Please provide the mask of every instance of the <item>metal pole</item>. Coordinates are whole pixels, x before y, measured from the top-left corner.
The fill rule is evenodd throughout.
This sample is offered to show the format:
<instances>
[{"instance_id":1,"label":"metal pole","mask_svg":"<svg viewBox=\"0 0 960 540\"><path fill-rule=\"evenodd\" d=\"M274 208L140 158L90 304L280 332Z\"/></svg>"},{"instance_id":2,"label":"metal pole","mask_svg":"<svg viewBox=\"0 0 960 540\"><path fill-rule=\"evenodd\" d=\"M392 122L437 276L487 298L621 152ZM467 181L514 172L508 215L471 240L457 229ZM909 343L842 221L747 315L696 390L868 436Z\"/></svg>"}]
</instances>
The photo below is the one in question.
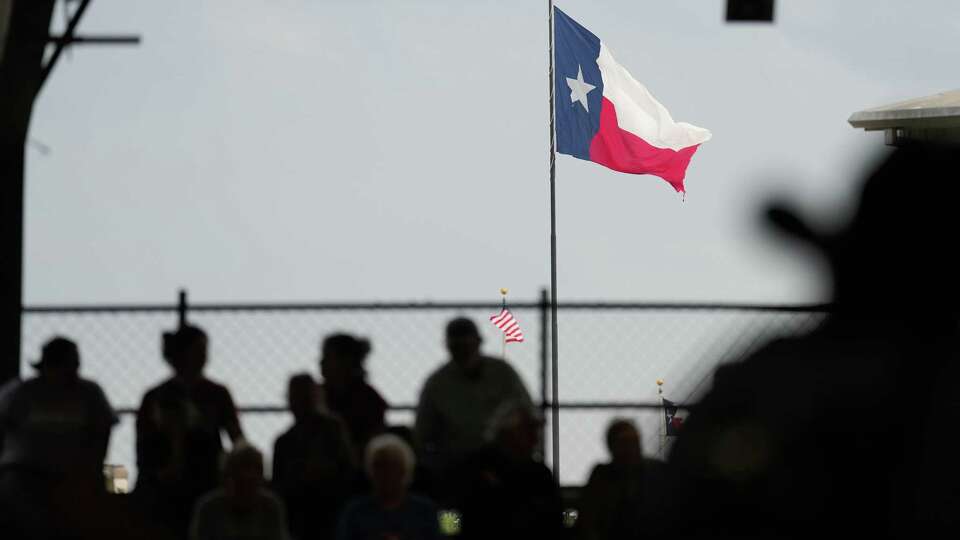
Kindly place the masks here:
<instances>
[{"instance_id":1,"label":"metal pole","mask_svg":"<svg viewBox=\"0 0 960 540\"><path fill-rule=\"evenodd\" d=\"M0 37L4 41L0 61L0 250L4 263L0 269L0 384L19 376L20 368L23 297L24 211L24 155L33 107L41 75L45 44L54 7L54 0L23 0L11 3L0 1L2 19L6 30Z\"/></svg>"},{"instance_id":2,"label":"metal pole","mask_svg":"<svg viewBox=\"0 0 960 540\"><path fill-rule=\"evenodd\" d=\"M551 236L551 322L552 386L552 413L551 417L552 433L552 459L554 478L558 486L560 482L559 425L558 358L558 331L557 258L556 217L556 193L555 170L556 155L554 125L555 120L554 97L554 0L548 0L549 18L549 104L550 113L549 130L550 145L549 154L550 184Z\"/></svg>"},{"instance_id":3,"label":"metal pole","mask_svg":"<svg viewBox=\"0 0 960 540\"><path fill-rule=\"evenodd\" d=\"M506 333L501 332L501 359L506 360ZM500 290L502 298L501 313L507 309L506 305L506 301L507 289L502 287Z\"/></svg>"},{"instance_id":4,"label":"metal pole","mask_svg":"<svg viewBox=\"0 0 960 540\"><path fill-rule=\"evenodd\" d=\"M178 322L179 328L184 328L187 324L187 316L188 308L187 291L184 289L180 289L178 297Z\"/></svg>"},{"instance_id":5,"label":"metal pole","mask_svg":"<svg viewBox=\"0 0 960 540\"><path fill-rule=\"evenodd\" d=\"M540 303L540 326L541 330L540 351L540 399L541 413L545 415L548 404L548 383L550 339L549 320L549 291L545 288L541 290ZM545 444L551 429L545 425L543 441L541 441L540 453L544 460L546 456Z\"/></svg>"},{"instance_id":6,"label":"metal pole","mask_svg":"<svg viewBox=\"0 0 960 540\"><path fill-rule=\"evenodd\" d=\"M85 12L89 6L91 0L81 0L79 7L74 11L62 36L63 39L57 42L54 50L51 54L49 59L45 65L42 72L37 93L42 88L49 76L66 46L72 40L76 29Z\"/></svg>"}]
</instances>

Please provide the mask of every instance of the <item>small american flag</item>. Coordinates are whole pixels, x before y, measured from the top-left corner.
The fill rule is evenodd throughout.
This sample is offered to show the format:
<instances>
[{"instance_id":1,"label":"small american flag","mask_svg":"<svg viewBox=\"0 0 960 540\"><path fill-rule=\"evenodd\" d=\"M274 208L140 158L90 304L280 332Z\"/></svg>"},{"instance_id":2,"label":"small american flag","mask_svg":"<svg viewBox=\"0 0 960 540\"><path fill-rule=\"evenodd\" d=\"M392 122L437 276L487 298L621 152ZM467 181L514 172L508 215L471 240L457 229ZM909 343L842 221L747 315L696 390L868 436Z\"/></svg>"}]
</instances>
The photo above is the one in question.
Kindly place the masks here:
<instances>
[{"instance_id":1,"label":"small american flag","mask_svg":"<svg viewBox=\"0 0 960 540\"><path fill-rule=\"evenodd\" d=\"M503 331L506 343L517 342L524 342L524 336L518 322L505 306L499 314L490 317L491 322Z\"/></svg>"}]
</instances>

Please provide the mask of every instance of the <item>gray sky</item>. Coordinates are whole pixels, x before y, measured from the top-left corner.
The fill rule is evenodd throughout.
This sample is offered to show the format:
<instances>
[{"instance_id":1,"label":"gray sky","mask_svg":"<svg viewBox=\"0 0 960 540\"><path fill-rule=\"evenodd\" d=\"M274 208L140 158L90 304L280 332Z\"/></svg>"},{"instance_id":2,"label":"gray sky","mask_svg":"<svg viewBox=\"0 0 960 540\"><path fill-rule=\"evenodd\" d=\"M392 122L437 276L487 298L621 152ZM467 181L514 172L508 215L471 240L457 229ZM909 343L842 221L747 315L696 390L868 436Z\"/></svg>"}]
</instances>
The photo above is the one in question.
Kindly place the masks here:
<instances>
[{"instance_id":1,"label":"gray sky","mask_svg":"<svg viewBox=\"0 0 960 540\"><path fill-rule=\"evenodd\" d=\"M31 135L53 149L48 156L28 150L26 303L170 301L181 285L197 300L496 299L499 286L510 286L515 297L532 298L549 280L547 157L546 2L507 0L148 1L96 0L80 28L86 32L136 32L144 37L141 47L78 47L62 60L36 104ZM843 208L864 160L882 147L882 135L855 131L845 121L854 110L957 87L955 38L960 30L960 5L954 0L925 0L920 7L897 0L778 0L777 25L724 25L724 1L660 2L568 0L557 4L602 39L621 62L680 119L711 129L715 137L701 148L688 171L686 202L659 178L621 174L565 156L558 157L560 293L566 299L813 301L823 299L817 262L776 242L757 227L758 208L771 194L793 196L810 212L830 221Z\"/></svg>"},{"instance_id":2,"label":"gray sky","mask_svg":"<svg viewBox=\"0 0 960 540\"><path fill-rule=\"evenodd\" d=\"M510 0L165 0L95 0L81 26L82 32L133 32L143 35L141 47L78 47L61 60L36 105L31 136L52 148L48 155L28 150L26 303L170 301L182 285L198 300L496 300L498 287L509 286L515 298L531 298L549 282L547 151L546 2ZM778 22L772 26L723 24L724 0L652 2L566 0L558 5L605 41L617 58L667 106L675 118L711 129L715 138L701 147L688 172L686 202L659 178L625 175L565 156L558 158L561 299L799 302L823 300L818 262L758 229L758 208L773 195L789 196L827 223L838 224L865 160L882 150L882 135L855 131L845 121L855 110L958 87L954 73L960 6L955 0L924 0L922 9L901 0L777 0ZM447 312L396 317L373 313L198 318L214 335L211 372L230 386L241 404L280 402L287 373L315 368L316 340L323 332L342 327L374 338L371 379L393 404L413 401L424 374L443 359L439 334ZM668 380L667 397L682 399L738 337L777 321L751 314L573 313L563 315L561 396L565 399L655 400L655 378ZM139 317L26 318L27 359L51 333L64 332L80 340L85 372L101 381L114 404L128 406L166 373L156 354L157 335L174 323L163 314ZM592 463L603 457L601 432L609 413L565 412L561 430L565 481L583 481ZM535 314L521 311L530 342L511 350L511 361L534 389L538 365ZM284 414L243 417L247 432L265 449L288 420ZM132 420L128 416L113 437L110 461L134 468ZM644 425L647 451L656 451L659 414L630 412ZM491 352L498 352L493 326L483 325Z\"/></svg>"}]
</instances>

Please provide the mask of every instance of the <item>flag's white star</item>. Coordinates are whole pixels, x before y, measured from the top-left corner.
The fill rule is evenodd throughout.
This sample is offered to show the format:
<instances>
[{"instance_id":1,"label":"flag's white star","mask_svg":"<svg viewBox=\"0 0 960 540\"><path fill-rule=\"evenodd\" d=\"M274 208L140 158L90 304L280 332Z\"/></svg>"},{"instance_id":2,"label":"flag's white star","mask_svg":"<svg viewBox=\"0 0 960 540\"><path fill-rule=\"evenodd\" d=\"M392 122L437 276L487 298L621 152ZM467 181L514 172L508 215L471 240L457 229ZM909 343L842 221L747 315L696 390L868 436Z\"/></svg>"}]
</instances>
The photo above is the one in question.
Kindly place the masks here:
<instances>
[{"instance_id":1,"label":"flag's white star","mask_svg":"<svg viewBox=\"0 0 960 540\"><path fill-rule=\"evenodd\" d=\"M586 83L583 78L582 69L578 64L578 75L576 79L567 77L566 81L571 91L571 103L579 101L586 111L589 112L588 101L587 96L596 86Z\"/></svg>"}]
</instances>

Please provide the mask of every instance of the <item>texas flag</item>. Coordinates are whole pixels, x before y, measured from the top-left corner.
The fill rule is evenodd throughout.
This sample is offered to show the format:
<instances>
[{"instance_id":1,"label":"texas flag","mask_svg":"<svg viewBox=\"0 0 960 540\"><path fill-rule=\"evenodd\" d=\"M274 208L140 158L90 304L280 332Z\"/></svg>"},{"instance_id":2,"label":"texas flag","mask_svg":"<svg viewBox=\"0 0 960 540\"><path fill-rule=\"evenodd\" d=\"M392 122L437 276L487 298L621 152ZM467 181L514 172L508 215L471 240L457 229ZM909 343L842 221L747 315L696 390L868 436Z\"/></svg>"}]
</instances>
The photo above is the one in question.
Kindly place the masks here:
<instances>
[{"instance_id":1,"label":"texas flag","mask_svg":"<svg viewBox=\"0 0 960 540\"><path fill-rule=\"evenodd\" d=\"M557 150L561 153L597 163L620 172L657 175L667 181L679 192L684 192L684 180L687 167L698 146L712 137L708 130L682 122L675 122L665 107L614 58L610 51L600 39L557 8L555 8L555 109Z\"/></svg>"}]
</instances>

